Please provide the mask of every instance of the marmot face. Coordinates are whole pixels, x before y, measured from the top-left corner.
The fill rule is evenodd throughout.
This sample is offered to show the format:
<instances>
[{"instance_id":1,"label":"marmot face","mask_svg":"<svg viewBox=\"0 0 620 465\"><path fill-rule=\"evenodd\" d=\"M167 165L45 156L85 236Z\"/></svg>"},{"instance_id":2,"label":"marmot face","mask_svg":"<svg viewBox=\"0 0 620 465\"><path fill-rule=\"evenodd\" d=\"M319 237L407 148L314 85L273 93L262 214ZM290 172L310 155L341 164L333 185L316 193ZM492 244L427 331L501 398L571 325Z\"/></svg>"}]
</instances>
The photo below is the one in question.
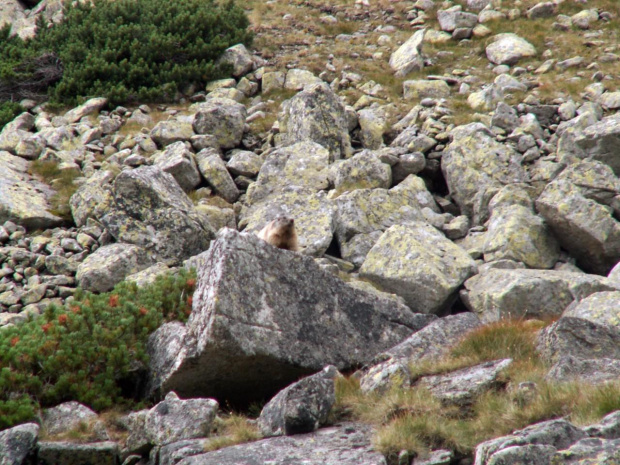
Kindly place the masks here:
<instances>
[{"instance_id":1,"label":"marmot face","mask_svg":"<svg viewBox=\"0 0 620 465\"><path fill-rule=\"evenodd\" d=\"M284 216L278 216L278 217L266 225L257 235L260 238L272 245L279 248L288 250L297 251L298 249L297 235L295 230L294 219Z\"/></svg>"}]
</instances>

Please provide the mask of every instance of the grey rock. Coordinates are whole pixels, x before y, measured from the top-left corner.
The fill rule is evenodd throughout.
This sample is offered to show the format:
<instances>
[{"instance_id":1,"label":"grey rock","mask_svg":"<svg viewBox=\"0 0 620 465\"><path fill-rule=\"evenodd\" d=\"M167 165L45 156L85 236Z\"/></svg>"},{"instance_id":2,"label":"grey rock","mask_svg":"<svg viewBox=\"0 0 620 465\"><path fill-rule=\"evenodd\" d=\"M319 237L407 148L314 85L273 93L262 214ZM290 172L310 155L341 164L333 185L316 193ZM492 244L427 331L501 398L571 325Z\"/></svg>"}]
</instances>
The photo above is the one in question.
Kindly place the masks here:
<instances>
[{"instance_id":1,"label":"grey rock","mask_svg":"<svg viewBox=\"0 0 620 465\"><path fill-rule=\"evenodd\" d=\"M585 438L579 441L566 450L560 451L554 456L554 463L571 464L581 464L614 465L620 460L620 439Z\"/></svg>"},{"instance_id":2,"label":"grey rock","mask_svg":"<svg viewBox=\"0 0 620 465\"><path fill-rule=\"evenodd\" d=\"M620 307L620 291L613 291L609 292L599 292L592 294L584 299L573 303L563 312L563 316L575 317L588 320L598 324L606 325L620 329L620 314L618 310Z\"/></svg>"},{"instance_id":3,"label":"grey rock","mask_svg":"<svg viewBox=\"0 0 620 465\"><path fill-rule=\"evenodd\" d=\"M81 105L72 109L65 113L63 117L69 124L78 122L82 118L89 115L99 112L103 108L104 108L108 101L106 98L99 98L90 99Z\"/></svg>"},{"instance_id":4,"label":"grey rock","mask_svg":"<svg viewBox=\"0 0 620 465\"><path fill-rule=\"evenodd\" d=\"M620 438L620 410L611 413L602 418L599 423L593 424L583 428L587 435L591 437L595 437L607 439L616 439Z\"/></svg>"},{"instance_id":5,"label":"grey rock","mask_svg":"<svg viewBox=\"0 0 620 465\"><path fill-rule=\"evenodd\" d=\"M447 83L442 80L426 80L422 79L420 80L408 80L403 82L403 95L404 99L409 100L413 99L420 100L426 98L448 98L450 94L450 89Z\"/></svg>"},{"instance_id":6,"label":"grey rock","mask_svg":"<svg viewBox=\"0 0 620 465\"><path fill-rule=\"evenodd\" d=\"M616 175L620 175L620 163L617 159L615 148L620 142L620 115L612 115L584 129L583 133L579 136L575 138L575 144L582 149L586 158L602 162L610 166Z\"/></svg>"},{"instance_id":7,"label":"grey rock","mask_svg":"<svg viewBox=\"0 0 620 465\"><path fill-rule=\"evenodd\" d=\"M163 263L159 262L142 270L132 274L126 276L125 279L127 281L134 282L139 287L143 287L154 283L158 277L167 275L167 274L172 272L176 269L169 267Z\"/></svg>"},{"instance_id":8,"label":"grey rock","mask_svg":"<svg viewBox=\"0 0 620 465\"><path fill-rule=\"evenodd\" d=\"M589 29L593 23L597 22L599 18L598 10L594 9L585 9L571 16L572 24L576 27L580 29Z\"/></svg>"},{"instance_id":9,"label":"grey rock","mask_svg":"<svg viewBox=\"0 0 620 465\"><path fill-rule=\"evenodd\" d=\"M172 390L187 396L214 396L220 399L259 398L272 394L301 375L314 372L329 363L341 369L369 361L375 354L392 346L431 321L432 317L413 313L406 307L352 288L319 267L312 258L270 246L257 237L223 228L199 266L197 287L193 301L193 311L188 322L184 346L174 362L153 360L156 366L173 366L168 373L158 372L159 387L151 383L151 388L166 392ZM152 348L154 353L162 349Z\"/></svg>"},{"instance_id":10,"label":"grey rock","mask_svg":"<svg viewBox=\"0 0 620 465\"><path fill-rule=\"evenodd\" d=\"M554 363L564 356L570 356L580 359L596 359L607 358L620 360L620 330L604 325L600 325L584 319L571 317L562 317L556 322L542 330L538 336L537 349L543 359L549 362Z\"/></svg>"},{"instance_id":11,"label":"grey rock","mask_svg":"<svg viewBox=\"0 0 620 465\"><path fill-rule=\"evenodd\" d=\"M599 276L573 272L546 270L508 269L491 269L465 281L465 290L461 292L461 297L469 309L478 314L483 322L491 322L506 318L535 318L560 316L567 306L576 300L580 300L596 292L616 290L606 279Z\"/></svg>"},{"instance_id":12,"label":"grey rock","mask_svg":"<svg viewBox=\"0 0 620 465\"><path fill-rule=\"evenodd\" d=\"M511 132L519 126L519 120L516 111L510 106L503 102L499 102L497 106L491 121L491 124L498 127Z\"/></svg>"},{"instance_id":13,"label":"grey rock","mask_svg":"<svg viewBox=\"0 0 620 465\"><path fill-rule=\"evenodd\" d=\"M184 458L204 453L205 449L205 438L199 439L191 439L178 441L165 445L160 448L158 453L159 465L175 465Z\"/></svg>"},{"instance_id":14,"label":"grey rock","mask_svg":"<svg viewBox=\"0 0 620 465\"><path fill-rule=\"evenodd\" d=\"M476 265L465 250L454 244L438 231L424 222L413 222L406 225L395 225L386 230L378 241L369 252L360 270L360 276L376 284L381 288L403 297L408 305L417 312L426 313L440 313L451 305L457 290L465 280L476 273Z\"/></svg>"},{"instance_id":15,"label":"grey rock","mask_svg":"<svg viewBox=\"0 0 620 465\"><path fill-rule=\"evenodd\" d=\"M27 457L35 448L38 437L39 429L39 425L35 423L26 423L0 431L0 463L3 465L20 465L24 464Z\"/></svg>"},{"instance_id":16,"label":"grey rock","mask_svg":"<svg viewBox=\"0 0 620 465\"><path fill-rule=\"evenodd\" d=\"M322 80L309 71L300 69L291 69L287 72L284 84L284 88L290 90L302 90L314 85L322 83Z\"/></svg>"},{"instance_id":17,"label":"grey rock","mask_svg":"<svg viewBox=\"0 0 620 465\"><path fill-rule=\"evenodd\" d=\"M231 447L186 458L180 461L177 465L215 465L239 463L248 463L282 465L301 463L305 465L386 465L385 457L372 448L370 440L370 427L359 424L350 424L346 423L339 426L321 429L316 432L302 435L271 438Z\"/></svg>"},{"instance_id":18,"label":"grey rock","mask_svg":"<svg viewBox=\"0 0 620 465\"><path fill-rule=\"evenodd\" d=\"M82 424L87 424L95 421L98 417L96 413L89 408L75 401L69 401L43 411L42 422L42 427L47 435L53 435L62 434L78 428Z\"/></svg>"},{"instance_id":19,"label":"grey rock","mask_svg":"<svg viewBox=\"0 0 620 465\"><path fill-rule=\"evenodd\" d=\"M367 149L374 150L381 148L384 144L383 138L384 134L388 130L387 115L384 108L379 107L377 108L367 108L363 109L358 112L358 121L360 128L359 137L363 147Z\"/></svg>"},{"instance_id":20,"label":"grey rock","mask_svg":"<svg viewBox=\"0 0 620 465\"><path fill-rule=\"evenodd\" d=\"M163 147L175 142L184 141L189 141L195 134L191 123L173 120L166 121L159 121L149 133L150 137L158 146Z\"/></svg>"},{"instance_id":21,"label":"grey rock","mask_svg":"<svg viewBox=\"0 0 620 465\"><path fill-rule=\"evenodd\" d=\"M558 5L553 2L540 2L535 5L528 10L526 14L529 19L545 18L553 16L557 11Z\"/></svg>"},{"instance_id":22,"label":"grey rock","mask_svg":"<svg viewBox=\"0 0 620 465\"><path fill-rule=\"evenodd\" d=\"M374 188L390 188L392 179L389 165L382 163L371 151L363 151L348 159L343 161L337 165L335 169L334 188L339 192L351 191L355 189Z\"/></svg>"},{"instance_id":23,"label":"grey rock","mask_svg":"<svg viewBox=\"0 0 620 465\"><path fill-rule=\"evenodd\" d=\"M489 465L516 465L528 463L540 465L551 465L551 461L557 449L552 446L540 444L528 444L526 445L516 445L507 447L493 454L489 460L485 463Z\"/></svg>"},{"instance_id":24,"label":"grey rock","mask_svg":"<svg viewBox=\"0 0 620 465\"><path fill-rule=\"evenodd\" d=\"M137 272L147 267L151 264L144 249L138 246L130 244L117 243L104 246L97 249L94 253L90 255L78 266L76 277L78 284L84 289L93 292L105 292L110 290L127 276Z\"/></svg>"},{"instance_id":25,"label":"grey rock","mask_svg":"<svg viewBox=\"0 0 620 465\"><path fill-rule=\"evenodd\" d=\"M114 179L114 175L111 171L105 170L99 170L83 184L78 189L71 197L70 202L71 211L75 222L78 227L84 226L89 218L100 218L112 204L113 198L110 189L111 184Z\"/></svg>"},{"instance_id":26,"label":"grey rock","mask_svg":"<svg viewBox=\"0 0 620 465\"><path fill-rule=\"evenodd\" d=\"M153 160L154 164L166 172L170 173L175 179L179 185L184 191L188 192L197 187L200 183L200 174L196 165L193 154L188 150L183 142L176 142L167 146L165 150L154 155Z\"/></svg>"},{"instance_id":27,"label":"grey rock","mask_svg":"<svg viewBox=\"0 0 620 465\"><path fill-rule=\"evenodd\" d=\"M224 162L215 149L202 149L196 156L199 171L208 183L213 189L215 193L231 204L235 202L239 196L239 191L234 181L228 171Z\"/></svg>"},{"instance_id":28,"label":"grey rock","mask_svg":"<svg viewBox=\"0 0 620 465\"><path fill-rule=\"evenodd\" d=\"M237 45L230 47L224 51L218 62L231 65L233 69L233 76L238 77L242 76L253 70L254 65L254 61L251 55L243 44L237 44Z\"/></svg>"},{"instance_id":29,"label":"grey rock","mask_svg":"<svg viewBox=\"0 0 620 465\"><path fill-rule=\"evenodd\" d=\"M503 64L514 65L521 59L536 56L537 52L534 46L522 38L512 33L503 33L495 36L490 44L486 48L486 53L488 60L497 65Z\"/></svg>"},{"instance_id":30,"label":"grey rock","mask_svg":"<svg viewBox=\"0 0 620 465\"><path fill-rule=\"evenodd\" d=\"M417 70L421 70L424 66L424 62L422 54L422 50L425 32L425 28L417 31L390 56L389 64L397 77L403 77L412 71Z\"/></svg>"},{"instance_id":31,"label":"grey rock","mask_svg":"<svg viewBox=\"0 0 620 465\"><path fill-rule=\"evenodd\" d=\"M233 100L225 98L211 98L205 102L193 105L191 108L196 111L192 124L194 131L198 134L209 134L214 136L219 147L227 149L235 147L240 144L243 135L245 122L247 116L247 112L245 106Z\"/></svg>"},{"instance_id":32,"label":"grey rock","mask_svg":"<svg viewBox=\"0 0 620 465\"><path fill-rule=\"evenodd\" d=\"M71 276L75 274L77 270L78 264L74 260L70 259L57 255L50 255L45 257L45 266L50 273L57 275L62 275Z\"/></svg>"},{"instance_id":33,"label":"grey rock","mask_svg":"<svg viewBox=\"0 0 620 465\"><path fill-rule=\"evenodd\" d=\"M344 106L336 95L326 83L320 83L309 86L290 99L282 103L281 112L278 118L283 145L291 145L303 141L313 141L328 149L330 153L330 160L345 158L352 152L348 130L348 121Z\"/></svg>"},{"instance_id":34,"label":"grey rock","mask_svg":"<svg viewBox=\"0 0 620 465\"><path fill-rule=\"evenodd\" d=\"M448 32L452 32L460 28L472 28L478 23L478 17L476 14L465 12L455 8L449 8L451 9L437 11L437 17L441 30Z\"/></svg>"},{"instance_id":35,"label":"grey rock","mask_svg":"<svg viewBox=\"0 0 620 465\"><path fill-rule=\"evenodd\" d=\"M445 405L457 405L461 407L466 407L472 404L476 398L498 385L498 377L501 372L511 365L513 359L506 359L489 362L485 362L476 366L464 368L444 375L423 376L417 384L427 389L438 399Z\"/></svg>"},{"instance_id":36,"label":"grey rock","mask_svg":"<svg viewBox=\"0 0 620 465\"><path fill-rule=\"evenodd\" d=\"M565 383L566 382L582 381L591 384L596 384L617 381L620 377L620 360L608 358L588 359L581 359L568 355L564 356L560 356L548 372L546 377L552 381Z\"/></svg>"},{"instance_id":37,"label":"grey rock","mask_svg":"<svg viewBox=\"0 0 620 465\"><path fill-rule=\"evenodd\" d=\"M330 411L335 401L335 389L334 378L340 375L334 366L328 366L317 374L304 378L281 391L264 406L258 420L258 425L264 437L309 433L314 431L326 423Z\"/></svg>"},{"instance_id":38,"label":"grey rock","mask_svg":"<svg viewBox=\"0 0 620 465\"><path fill-rule=\"evenodd\" d=\"M392 168L392 183L397 184L401 182L410 175L415 175L421 172L426 167L426 160L424 156L421 152L414 152L412 153L405 153L398 156L398 161Z\"/></svg>"},{"instance_id":39,"label":"grey rock","mask_svg":"<svg viewBox=\"0 0 620 465\"><path fill-rule=\"evenodd\" d=\"M39 441L38 446L37 463L41 465L55 465L59 464L68 465L79 465L83 464L96 465L116 465L120 457L120 451L117 443L109 441L96 443L82 444L78 444L67 442L49 442Z\"/></svg>"},{"instance_id":40,"label":"grey rock","mask_svg":"<svg viewBox=\"0 0 620 465\"><path fill-rule=\"evenodd\" d=\"M229 171L234 175L241 175L249 177L255 177L259 172L263 163L261 157L250 151L236 151L231 157L226 166Z\"/></svg>"},{"instance_id":41,"label":"grey rock","mask_svg":"<svg viewBox=\"0 0 620 465\"><path fill-rule=\"evenodd\" d=\"M480 91L471 93L468 97L467 100L468 105L473 109L479 111L489 111L496 107L503 100L504 96L503 88L494 83L489 85L485 85Z\"/></svg>"}]
</instances>

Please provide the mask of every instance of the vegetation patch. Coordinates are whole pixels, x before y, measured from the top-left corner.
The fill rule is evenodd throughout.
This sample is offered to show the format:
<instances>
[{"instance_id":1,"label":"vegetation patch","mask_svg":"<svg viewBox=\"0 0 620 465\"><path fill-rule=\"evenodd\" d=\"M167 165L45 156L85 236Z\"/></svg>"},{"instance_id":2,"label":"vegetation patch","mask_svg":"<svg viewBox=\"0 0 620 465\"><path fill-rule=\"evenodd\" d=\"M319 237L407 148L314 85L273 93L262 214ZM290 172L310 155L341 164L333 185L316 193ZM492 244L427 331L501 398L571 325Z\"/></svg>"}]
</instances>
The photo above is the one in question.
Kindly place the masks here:
<instances>
[{"instance_id":1,"label":"vegetation patch","mask_svg":"<svg viewBox=\"0 0 620 465\"><path fill-rule=\"evenodd\" d=\"M471 456L477 444L486 440L505 435L536 422L563 417L578 425L591 424L610 412L620 409L620 382L595 386L581 382L557 383L546 380L545 375L549 368L540 360L535 349L536 335L545 323L532 321L504 321L485 326L470 333L453 348L449 355L436 362L411 366L413 382L422 376L445 373L486 361L509 358L514 360L502 379L504 388L487 392L475 401L471 408L466 410L441 404L428 390L415 386L410 389L395 387L383 394L363 394L359 388L359 382L353 378L337 380L337 397L334 418L350 418L373 424L376 428L374 446L385 455L391 463L395 463L400 451L406 450L419 456L426 456L430 450L441 448L450 449L463 456Z\"/></svg>"},{"instance_id":2,"label":"vegetation patch","mask_svg":"<svg viewBox=\"0 0 620 465\"><path fill-rule=\"evenodd\" d=\"M63 307L51 305L43 314L17 327L5 328L0 331L0 429L33 419L38 408L52 406L67 401L76 400L96 410L108 409L114 405L130 405L132 401L124 396L119 382L133 374L138 366L145 367L147 362L146 345L148 336L164 322L174 320L185 321L190 313L195 276L192 272L181 270L176 275L158 278L154 284L139 288L134 283L124 282L116 286L113 291L100 294L78 291L75 300Z\"/></svg>"},{"instance_id":3,"label":"vegetation patch","mask_svg":"<svg viewBox=\"0 0 620 465\"><path fill-rule=\"evenodd\" d=\"M79 186L74 182L80 175L79 170L69 169L60 169L59 163L49 160L34 160L29 167L29 172L35 175L55 190L55 194L50 199L51 208L50 212L68 221L73 221L69 203L70 198L76 191Z\"/></svg>"},{"instance_id":4,"label":"vegetation patch","mask_svg":"<svg viewBox=\"0 0 620 465\"><path fill-rule=\"evenodd\" d=\"M253 420L249 419L243 415L236 413L229 413L228 415L216 418L214 431L212 433L213 437L206 440L204 444L204 450L207 452L242 443L246 443L260 439L261 435L258 428Z\"/></svg>"}]
</instances>

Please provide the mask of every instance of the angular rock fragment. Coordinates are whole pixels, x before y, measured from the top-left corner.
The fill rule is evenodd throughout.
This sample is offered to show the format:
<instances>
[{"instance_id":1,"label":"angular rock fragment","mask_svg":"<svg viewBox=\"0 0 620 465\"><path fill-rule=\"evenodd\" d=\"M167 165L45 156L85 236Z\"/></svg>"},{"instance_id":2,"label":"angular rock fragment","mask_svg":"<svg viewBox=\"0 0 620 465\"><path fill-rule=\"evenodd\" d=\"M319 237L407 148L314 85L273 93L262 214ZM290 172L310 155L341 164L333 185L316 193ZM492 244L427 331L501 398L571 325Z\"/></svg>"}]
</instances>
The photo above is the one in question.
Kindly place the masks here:
<instances>
[{"instance_id":1,"label":"angular rock fragment","mask_svg":"<svg viewBox=\"0 0 620 465\"><path fill-rule=\"evenodd\" d=\"M3 464L12 465L19 465L23 464L27 456L31 454L36 445L39 431L39 425L35 423L26 423L0 431L0 455Z\"/></svg>"},{"instance_id":2,"label":"angular rock fragment","mask_svg":"<svg viewBox=\"0 0 620 465\"><path fill-rule=\"evenodd\" d=\"M537 52L534 46L524 39L512 33L503 33L495 36L492 42L487 46L486 51L487 58L493 63L497 65L505 64L509 65L513 65L522 59L536 56Z\"/></svg>"},{"instance_id":3,"label":"angular rock fragment","mask_svg":"<svg viewBox=\"0 0 620 465\"><path fill-rule=\"evenodd\" d=\"M245 122L247 116L247 112L245 106L233 100L225 98L211 98L205 102L193 105L191 108L196 111L192 124L192 126L196 134L208 134L214 136L217 143L221 148L228 149L236 147L241 141L243 135Z\"/></svg>"},{"instance_id":4,"label":"angular rock fragment","mask_svg":"<svg viewBox=\"0 0 620 465\"><path fill-rule=\"evenodd\" d=\"M421 70L424 66L424 62L422 54L422 50L425 32L425 28L417 31L390 56L389 64L397 77L404 77L410 72L416 70Z\"/></svg>"},{"instance_id":5,"label":"angular rock fragment","mask_svg":"<svg viewBox=\"0 0 620 465\"><path fill-rule=\"evenodd\" d=\"M196 165L193 154L188 150L183 142L177 142L167 146L164 151L154 155L153 160L155 165L173 176L179 185L184 191L188 192L197 187L200 183L200 174Z\"/></svg>"},{"instance_id":6,"label":"angular rock fragment","mask_svg":"<svg viewBox=\"0 0 620 465\"><path fill-rule=\"evenodd\" d=\"M239 196L239 191L228 171L224 162L216 150L207 148L202 150L196 154L196 159L199 171L205 179L218 195L231 204L235 202Z\"/></svg>"}]
</instances>

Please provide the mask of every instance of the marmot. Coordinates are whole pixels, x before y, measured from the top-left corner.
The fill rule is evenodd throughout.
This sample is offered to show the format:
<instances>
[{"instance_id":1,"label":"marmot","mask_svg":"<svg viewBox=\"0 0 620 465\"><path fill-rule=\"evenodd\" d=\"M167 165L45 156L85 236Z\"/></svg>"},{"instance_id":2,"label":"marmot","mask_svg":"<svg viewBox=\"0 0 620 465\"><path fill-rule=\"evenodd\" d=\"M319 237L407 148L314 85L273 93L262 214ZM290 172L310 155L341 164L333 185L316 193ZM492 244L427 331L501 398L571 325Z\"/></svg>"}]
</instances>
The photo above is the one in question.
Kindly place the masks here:
<instances>
[{"instance_id":1,"label":"marmot","mask_svg":"<svg viewBox=\"0 0 620 465\"><path fill-rule=\"evenodd\" d=\"M295 230L294 219L283 216L278 216L277 218L267 224L261 231L257 233L258 237L270 244L281 249L295 251L299 251L297 235Z\"/></svg>"}]
</instances>

